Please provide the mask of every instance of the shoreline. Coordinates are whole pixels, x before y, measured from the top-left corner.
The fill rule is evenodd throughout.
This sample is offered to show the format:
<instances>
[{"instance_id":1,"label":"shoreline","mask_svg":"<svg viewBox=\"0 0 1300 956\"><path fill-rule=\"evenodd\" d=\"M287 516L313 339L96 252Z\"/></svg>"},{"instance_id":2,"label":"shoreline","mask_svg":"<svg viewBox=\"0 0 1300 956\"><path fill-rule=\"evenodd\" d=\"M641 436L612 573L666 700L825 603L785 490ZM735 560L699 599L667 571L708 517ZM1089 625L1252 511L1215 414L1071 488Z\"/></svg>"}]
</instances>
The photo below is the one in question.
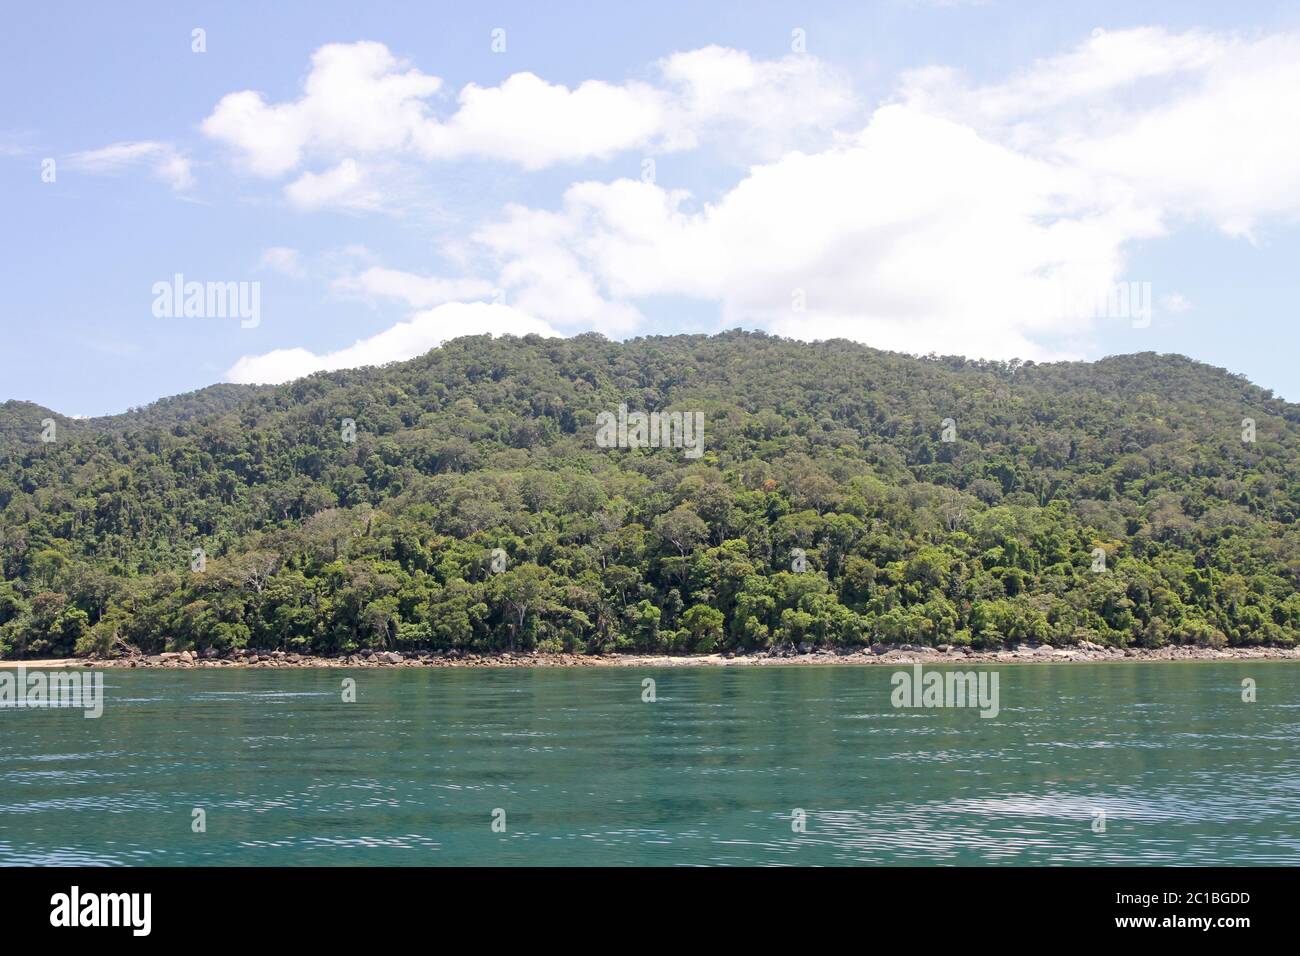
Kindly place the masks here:
<instances>
[{"instance_id":1,"label":"shoreline","mask_svg":"<svg viewBox=\"0 0 1300 956\"><path fill-rule=\"evenodd\" d=\"M731 652L703 655L630 654L591 655L568 653L507 652L494 654L418 652L404 653L384 651L333 657L324 657L283 652L240 652L226 656L203 656L187 652L108 659L82 658L58 658L23 660L0 660L0 668L56 669L65 668L223 669L228 668L297 669L308 668L399 668L689 667L845 665L976 664L1008 663L1023 664L1158 661L1300 660L1300 647L1215 648L1183 647L1109 649L1094 645L1057 648L1050 645L1022 646L1012 650L980 651L945 646L941 648L906 645L888 648L878 645L870 648L854 649L740 653Z\"/></svg>"}]
</instances>

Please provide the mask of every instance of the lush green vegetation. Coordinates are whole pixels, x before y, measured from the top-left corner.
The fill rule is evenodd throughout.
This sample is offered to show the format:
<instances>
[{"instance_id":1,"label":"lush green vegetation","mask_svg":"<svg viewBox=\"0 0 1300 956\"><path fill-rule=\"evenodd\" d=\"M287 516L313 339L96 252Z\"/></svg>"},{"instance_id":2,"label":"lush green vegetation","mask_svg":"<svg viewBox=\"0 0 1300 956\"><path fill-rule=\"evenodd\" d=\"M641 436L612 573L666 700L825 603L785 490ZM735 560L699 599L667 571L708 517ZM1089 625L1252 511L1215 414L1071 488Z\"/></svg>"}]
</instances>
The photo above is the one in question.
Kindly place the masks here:
<instances>
[{"instance_id":1,"label":"lush green vegetation","mask_svg":"<svg viewBox=\"0 0 1300 956\"><path fill-rule=\"evenodd\" d=\"M992 363L886 354L843 341L812 345L739 332L610 342L593 334L568 340L463 338L402 365L318 375L273 389L220 386L111 418L72 423L25 402L0 405L0 654L11 656L241 646L335 653L364 647L701 651L786 644L1073 642L1084 638L1117 645L1294 643L1300 634L1300 409L1219 369L1151 352L1085 364ZM705 454L693 461L676 449L601 449L595 444L595 415L623 403L634 409L703 411ZM40 441L41 418L60 421L57 442ZM356 441L342 440L342 419L356 421ZM1242 441L1243 418L1255 420L1256 441ZM190 570L194 548L208 555L203 571ZM1096 548L1105 551L1105 572L1093 571ZM496 548L505 552L505 570L493 570Z\"/></svg>"}]
</instances>

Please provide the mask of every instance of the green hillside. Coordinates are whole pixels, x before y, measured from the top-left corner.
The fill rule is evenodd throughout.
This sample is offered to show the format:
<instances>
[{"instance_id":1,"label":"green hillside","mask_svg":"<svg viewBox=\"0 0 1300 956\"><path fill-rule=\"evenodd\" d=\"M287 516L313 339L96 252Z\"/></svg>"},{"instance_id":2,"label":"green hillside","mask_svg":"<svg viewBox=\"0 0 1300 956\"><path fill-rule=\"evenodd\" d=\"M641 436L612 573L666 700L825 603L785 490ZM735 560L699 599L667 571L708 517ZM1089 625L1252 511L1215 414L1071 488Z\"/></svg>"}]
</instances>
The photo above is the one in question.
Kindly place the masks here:
<instances>
[{"instance_id":1,"label":"green hillside","mask_svg":"<svg viewBox=\"0 0 1300 956\"><path fill-rule=\"evenodd\" d=\"M220 385L119 416L70 422L26 402L0 404L0 655L12 657L112 651L251 647L335 653L364 647L696 652L787 644L1074 642L1083 639L1123 646L1293 644L1300 632L1300 409L1224 371L1180 357L1144 353L1089 363L998 363L884 353L844 341L806 345L750 332L608 341L592 334L569 339L461 338L405 364L317 375L273 389ZM605 448L596 443L598 413L631 410L702 413L701 455L679 448ZM41 419L58 420L57 440L42 442Z\"/></svg>"}]
</instances>

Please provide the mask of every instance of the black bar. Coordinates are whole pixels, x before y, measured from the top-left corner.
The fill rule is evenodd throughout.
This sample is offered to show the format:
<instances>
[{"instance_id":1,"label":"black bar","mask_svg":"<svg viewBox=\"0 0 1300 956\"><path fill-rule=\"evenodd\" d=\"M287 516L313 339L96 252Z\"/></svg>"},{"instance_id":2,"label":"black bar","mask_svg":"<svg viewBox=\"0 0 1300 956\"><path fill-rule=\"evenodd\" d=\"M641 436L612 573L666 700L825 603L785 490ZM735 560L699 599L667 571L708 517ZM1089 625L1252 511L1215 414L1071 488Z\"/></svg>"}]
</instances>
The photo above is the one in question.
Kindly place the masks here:
<instances>
[{"instance_id":1,"label":"black bar","mask_svg":"<svg viewBox=\"0 0 1300 956\"><path fill-rule=\"evenodd\" d=\"M710 913L739 939L779 922L856 923L869 935L911 924L928 940L972 940L972 932L1042 933L1064 942L1097 937L1183 940L1193 935L1230 945L1255 929L1281 932L1294 923L1294 871L1280 869L1198 868L1193 869L1108 868L888 868L845 870L667 869L590 870L374 868L268 868L0 869L6 940L101 940L142 941L131 927L52 927L53 898L77 887L82 903L91 894L149 893L149 941L227 943L376 941L376 933L426 932L431 920L445 933L557 932L563 922L592 927L596 920L620 919L626 927L641 926L648 940L669 938L669 926L694 910L697 917Z\"/></svg>"}]
</instances>

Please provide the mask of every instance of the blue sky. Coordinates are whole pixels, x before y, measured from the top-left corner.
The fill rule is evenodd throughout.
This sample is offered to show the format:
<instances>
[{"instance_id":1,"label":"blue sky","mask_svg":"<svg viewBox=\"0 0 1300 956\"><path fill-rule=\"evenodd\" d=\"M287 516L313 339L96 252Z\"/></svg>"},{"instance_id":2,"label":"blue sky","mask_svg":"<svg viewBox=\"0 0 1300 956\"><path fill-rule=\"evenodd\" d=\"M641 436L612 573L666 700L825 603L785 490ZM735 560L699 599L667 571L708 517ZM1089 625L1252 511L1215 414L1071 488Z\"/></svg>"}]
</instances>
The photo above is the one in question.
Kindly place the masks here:
<instances>
[{"instance_id":1,"label":"blue sky","mask_svg":"<svg viewBox=\"0 0 1300 956\"><path fill-rule=\"evenodd\" d=\"M881 348L1052 360L1147 350L1181 353L1231 369L1295 402L1300 198L1300 13L1274 5L925 3L890 0L874 4L501 4L456 11L435 4L117 5L48 4L9 8L0 37L0 192L5 360L0 398L28 398L67 414L106 414L223 380L279 381L322 368L405 358L467 331L633 334L753 327L808 339L846 336ZM258 319L157 315L155 283L257 283ZM192 51L194 29L204 30L205 52Z\"/></svg>"}]
</instances>

